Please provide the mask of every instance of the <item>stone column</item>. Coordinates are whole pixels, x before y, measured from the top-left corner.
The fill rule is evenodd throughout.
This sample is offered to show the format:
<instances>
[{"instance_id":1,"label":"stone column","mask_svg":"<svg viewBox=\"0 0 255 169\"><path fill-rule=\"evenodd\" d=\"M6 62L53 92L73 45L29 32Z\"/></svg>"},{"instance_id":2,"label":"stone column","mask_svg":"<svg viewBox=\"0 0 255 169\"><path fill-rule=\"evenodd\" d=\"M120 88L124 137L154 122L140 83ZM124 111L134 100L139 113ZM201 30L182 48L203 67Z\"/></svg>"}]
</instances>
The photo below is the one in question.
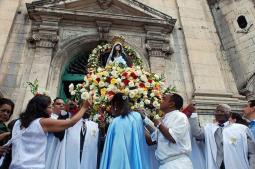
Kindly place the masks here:
<instances>
[{"instance_id":1,"label":"stone column","mask_svg":"<svg viewBox=\"0 0 255 169\"><path fill-rule=\"evenodd\" d=\"M173 53L173 51L170 46L169 41L166 37L166 33L164 32L164 28L153 26L146 26L145 28L147 32L146 41L146 48L148 53L151 72L165 75L165 69L166 65L165 60L169 55Z\"/></svg>"},{"instance_id":2,"label":"stone column","mask_svg":"<svg viewBox=\"0 0 255 169\"><path fill-rule=\"evenodd\" d=\"M35 52L29 77L29 81L33 81L36 79L40 80L39 81L39 88L46 89L50 67L54 49L58 41L58 26L59 18L54 18L42 17L42 21L38 24L33 23L32 26L30 36L27 40L28 40L29 46L30 48L34 48ZM25 99L23 107L27 104L27 102L32 96L32 95L29 89L27 89L25 97Z\"/></svg>"},{"instance_id":3,"label":"stone column","mask_svg":"<svg viewBox=\"0 0 255 169\"><path fill-rule=\"evenodd\" d=\"M197 104L198 110L203 113L208 113L212 112L219 103L225 103L230 104L233 110L237 110L239 111L242 107L242 101L238 100L241 98L237 93L228 91L228 87L227 83L224 79L226 78L224 74L221 69L221 64L220 60L223 56L221 52L220 46L221 46L215 27L214 22L210 10L206 0L177 0L178 10L180 18L180 21L184 35L187 54L190 66L192 79L194 87L193 96L192 100Z\"/></svg>"}]
</instances>

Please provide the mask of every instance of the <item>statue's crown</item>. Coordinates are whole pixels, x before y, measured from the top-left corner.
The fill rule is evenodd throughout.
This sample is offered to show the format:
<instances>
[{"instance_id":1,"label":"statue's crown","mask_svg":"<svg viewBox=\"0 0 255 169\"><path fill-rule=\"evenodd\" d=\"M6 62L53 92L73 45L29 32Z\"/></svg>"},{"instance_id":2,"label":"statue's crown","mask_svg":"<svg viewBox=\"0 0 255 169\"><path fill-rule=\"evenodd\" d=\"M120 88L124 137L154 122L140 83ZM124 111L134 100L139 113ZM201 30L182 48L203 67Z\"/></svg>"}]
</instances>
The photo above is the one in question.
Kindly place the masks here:
<instances>
[{"instance_id":1,"label":"statue's crown","mask_svg":"<svg viewBox=\"0 0 255 169\"><path fill-rule=\"evenodd\" d=\"M113 45L117 43L119 43L123 45L125 41L125 40L123 36L114 36L111 42L112 46Z\"/></svg>"}]
</instances>

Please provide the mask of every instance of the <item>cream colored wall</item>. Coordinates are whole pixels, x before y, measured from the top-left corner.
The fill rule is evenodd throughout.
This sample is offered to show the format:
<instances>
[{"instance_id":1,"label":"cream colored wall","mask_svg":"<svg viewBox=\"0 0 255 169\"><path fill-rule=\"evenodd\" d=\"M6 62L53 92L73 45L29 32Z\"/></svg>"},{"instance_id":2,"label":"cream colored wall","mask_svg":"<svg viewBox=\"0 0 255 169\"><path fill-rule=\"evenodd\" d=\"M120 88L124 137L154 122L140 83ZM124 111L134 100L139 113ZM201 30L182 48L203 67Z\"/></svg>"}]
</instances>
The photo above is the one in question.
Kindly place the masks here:
<instances>
[{"instance_id":1,"label":"cream colored wall","mask_svg":"<svg viewBox=\"0 0 255 169\"><path fill-rule=\"evenodd\" d=\"M212 6L212 10L215 20L216 26L217 26L224 50L226 54L226 58L231 66L235 78L235 82L240 90L247 80L255 71L255 13L254 2L249 0L235 1L230 1L224 0ZM248 28L250 25L250 29L246 32L242 32L244 31L238 27L237 18L241 15L245 16L248 23Z\"/></svg>"},{"instance_id":2,"label":"cream colored wall","mask_svg":"<svg viewBox=\"0 0 255 169\"><path fill-rule=\"evenodd\" d=\"M8 41L11 30L16 14L19 4L19 0L1 0L0 3L0 62L2 59L3 55L6 45Z\"/></svg>"},{"instance_id":3,"label":"cream colored wall","mask_svg":"<svg viewBox=\"0 0 255 169\"><path fill-rule=\"evenodd\" d=\"M216 93L232 93L232 95L238 95L235 84L233 80L232 75L224 64L225 64L223 55L220 49L221 44L217 35L213 19L211 15L210 10L205 0L141 0L141 2L165 13L171 16L177 20L175 27L169 38L171 47L174 49L174 53L165 59L160 59L153 61L153 65L159 68L164 67L164 72L167 80L166 84L176 86L177 90L184 98L186 104L193 99L195 91ZM18 8L18 0L8 0L13 3L12 7L20 10L21 12L13 16L12 23L9 19L9 28L0 26L0 30L6 30L8 36L4 39L0 41L4 45L0 45L0 53L2 46L6 47L5 52L1 55L2 61L0 69L0 90L4 96L13 99L16 103L15 116L17 116L27 102L23 99L31 97L28 91L25 87L25 82L31 80L32 75L37 69L35 63L39 63L41 56L38 52L33 49L29 48L26 39L31 28L31 23L27 17L27 13L25 3L32 0L21 0L21 4ZM139 41L142 45L146 38L138 32L131 34L127 34L129 43ZM47 84L47 88L51 90L54 97L57 93L58 82L54 82ZM64 31L75 31L78 27L70 25ZM0 3L0 9L5 8L3 2L7 2L7 0L1 0ZM146 54L145 46L141 45L141 54ZM43 78L47 80L48 75L44 75L43 70L39 69ZM64 32L60 27L60 39L64 37ZM56 72L61 73L61 69L52 67L57 70ZM114 29L110 33L114 33ZM41 55L44 51L40 51ZM48 76L49 80L52 78Z\"/></svg>"}]
</instances>

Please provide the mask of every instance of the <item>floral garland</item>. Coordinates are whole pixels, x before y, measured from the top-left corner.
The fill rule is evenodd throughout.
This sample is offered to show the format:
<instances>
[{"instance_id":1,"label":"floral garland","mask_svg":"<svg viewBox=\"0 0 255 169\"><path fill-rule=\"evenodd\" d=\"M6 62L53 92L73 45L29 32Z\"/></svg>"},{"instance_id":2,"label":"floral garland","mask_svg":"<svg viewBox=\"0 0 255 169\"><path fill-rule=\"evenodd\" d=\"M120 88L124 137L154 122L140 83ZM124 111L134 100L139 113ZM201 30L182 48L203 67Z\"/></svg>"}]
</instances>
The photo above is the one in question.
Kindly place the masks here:
<instances>
[{"instance_id":1,"label":"floral garland","mask_svg":"<svg viewBox=\"0 0 255 169\"><path fill-rule=\"evenodd\" d=\"M110 99L117 93L120 92L124 94L129 97L129 102L131 109L135 110L139 109L143 109L147 110L149 116L158 117L160 113L158 111L162 94L171 91L175 91L175 88L165 88L164 85L165 78L156 74L147 72L143 68L139 66L129 67L122 67L116 63L108 65L104 68L99 67L93 70L87 74L84 78L84 83L78 84L75 87L72 83L69 87L69 91L74 98L78 101L82 99L85 100L92 98L93 105L92 106L92 119L97 122L100 121L106 121L109 123L111 120Z\"/></svg>"},{"instance_id":2,"label":"floral garland","mask_svg":"<svg viewBox=\"0 0 255 169\"><path fill-rule=\"evenodd\" d=\"M99 59L102 54L106 52L111 50L112 48L112 44L106 43L108 44L99 45L95 48L89 56L88 63L88 68L93 69L94 69L100 66L99 63ZM123 48L125 53L130 57L132 61L134 66L142 66L143 63L140 57L133 49L126 45L124 45Z\"/></svg>"}]
</instances>

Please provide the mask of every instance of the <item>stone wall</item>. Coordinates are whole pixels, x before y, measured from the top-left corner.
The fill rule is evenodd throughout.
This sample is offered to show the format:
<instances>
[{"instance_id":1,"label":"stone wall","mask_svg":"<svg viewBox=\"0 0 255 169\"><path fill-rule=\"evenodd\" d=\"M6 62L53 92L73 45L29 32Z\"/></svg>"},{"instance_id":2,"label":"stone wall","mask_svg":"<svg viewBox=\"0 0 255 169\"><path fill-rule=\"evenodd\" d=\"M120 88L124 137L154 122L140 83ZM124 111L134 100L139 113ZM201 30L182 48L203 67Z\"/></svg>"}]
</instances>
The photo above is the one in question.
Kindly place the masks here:
<instances>
[{"instance_id":1,"label":"stone wall","mask_svg":"<svg viewBox=\"0 0 255 169\"><path fill-rule=\"evenodd\" d=\"M218 2L211 5L211 9L213 14L218 33L222 43L222 51L224 51L227 60L231 67L232 72L234 76L236 85L237 85L239 92L243 93L249 98L255 97L255 92L254 85L255 87L255 82L253 82L253 90L252 88L248 91L246 91L250 89L245 89L249 80L254 76L255 70L255 21L255 15L254 2L249 0L235 1L223 0ZM237 21L239 16L244 16L247 22L246 28L240 28Z\"/></svg>"},{"instance_id":2,"label":"stone wall","mask_svg":"<svg viewBox=\"0 0 255 169\"><path fill-rule=\"evenodd\" d=\"M111 26L108 36L121 35L125 36L127 41L142 57L147 68L155 72L160 72L165 74L167 81L167 85L171 85L176 86L177 90L184 98L186 104L192 101L197 103L201 114L205 115L201 119L205 122L211 120L211 113L218 103L228 103L236 107L234 109L240 109L240 101L236 85L226 59L227 53L221 50L221 42L218 37L210 10L206 0L178 0L174 1L156 0L140 0L145 4L178 19L172 32L168 34L157 32L169 46L165 47L168 52L167 56L161 51L149 51L147 42L152 28L149 27L133 26L131 30L129 26L115 25ZM88 50L93 48L99 39L96 24L80 23L76 21L70 22L61 21L54 25L54 30L57 26L56 35L58 40L53 48L49 48L46 42L36 41L37 32L45 34L50 33L43 29L54 23L47 22L47 15L42 27L38 27L37 23L32 23L28 17L25 4L26 0L21 0L18 8L20 12L16 13L12 23L13 28L8 29L10 37L6 45L6 49L3 55L0 70L0 91L4 96L13 99L16 103L15 113L14 118L24 108L27 103L28 99L32 97L28 89L25 88L25 82L39 77L41 87L48 89L53 98L58 95L61 76L65 65L68 61L82 50Z\"/></svg>"},{"instance_id":3,"label":"stone wall","mask_svg":"<svg viewBox=\"0 0 255 169\"><path fill-rule=\"evenodd\" d=\"M2 0L0 4L1 12L7 10L9 11L4 14L4 16L2 12L0 15L8 18L12 16L12 20L10 19L8 23L2 22L1 20L1 26L6 28L6 35L9 30L8 40L6 42L2 38L0 42L5 44L5 50L3 53L0 68L0 90L4 97L10 98L16 103L14 117L21 111L24 99L25 92L25 82L28 81L28 76L30 72L31 65L33 58L33 52L28 50L26 42L26 38L30 29L30 23L26 14L26 9L24 1L20 1L20 6L17 0L11 1L8 0L8 3L2 5L3 1ZM0 34L5 34L1 29ZM3 47L2 43L0 46Z\"/></svg>"}]
</instances>

